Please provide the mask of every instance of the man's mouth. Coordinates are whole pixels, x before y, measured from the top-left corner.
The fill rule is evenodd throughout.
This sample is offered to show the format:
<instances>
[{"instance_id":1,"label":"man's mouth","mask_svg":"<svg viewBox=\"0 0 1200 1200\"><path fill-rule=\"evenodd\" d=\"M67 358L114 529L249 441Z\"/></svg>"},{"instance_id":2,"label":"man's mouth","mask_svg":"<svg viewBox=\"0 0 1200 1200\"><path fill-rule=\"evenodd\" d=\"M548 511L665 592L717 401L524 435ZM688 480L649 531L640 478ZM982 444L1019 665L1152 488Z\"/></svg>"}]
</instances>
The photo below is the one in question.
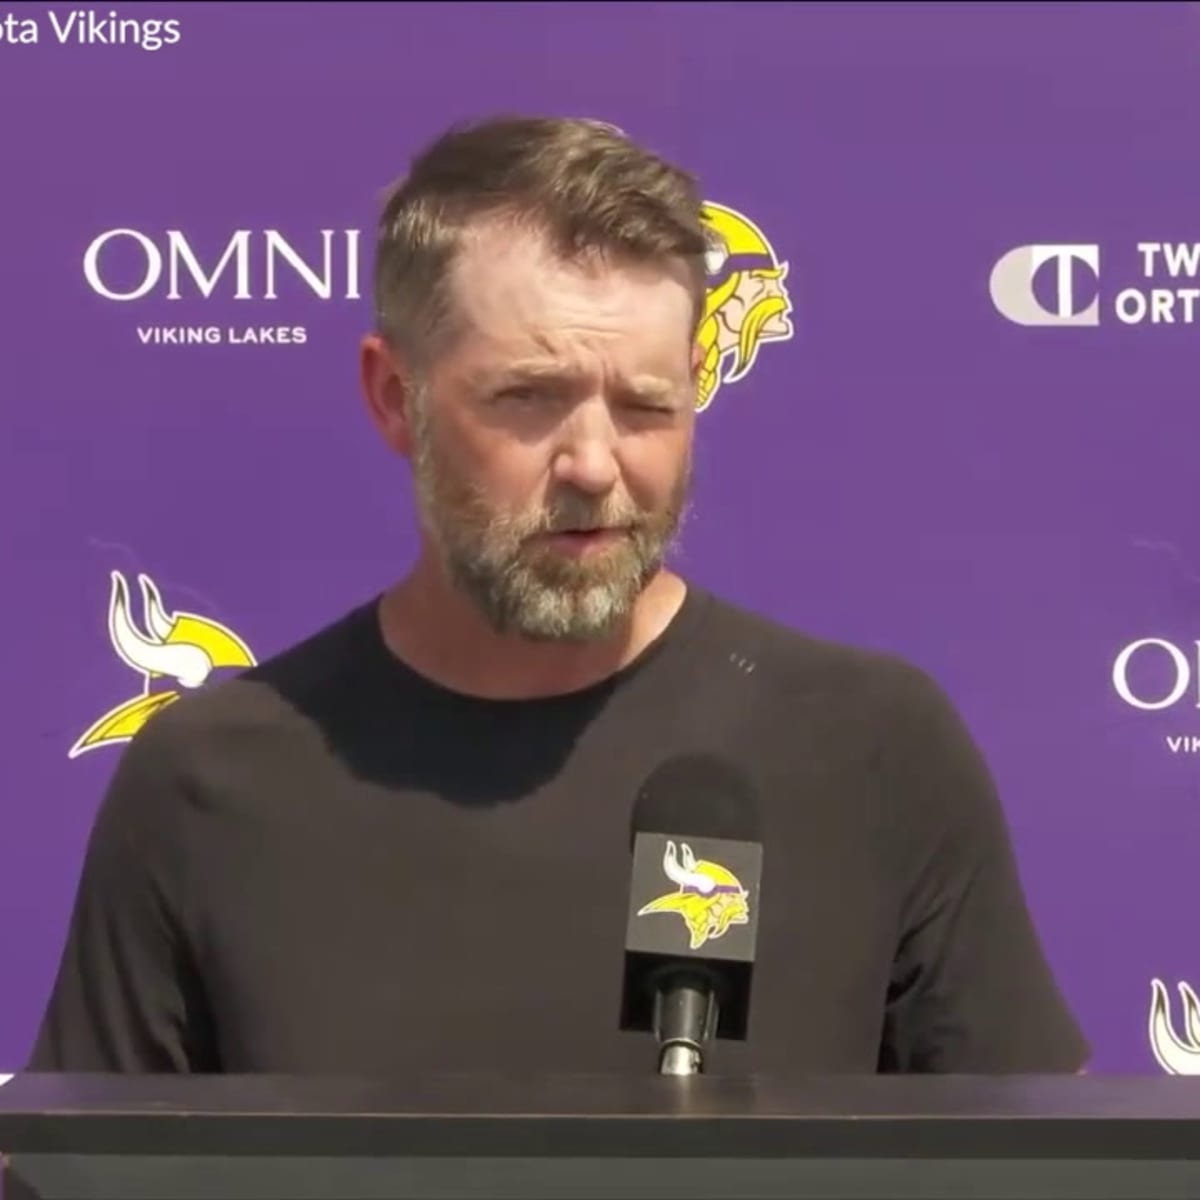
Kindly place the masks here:
<instances>
[{"instance_id":1,"label":"man's mouth","mask_svg":"<svg viewBox=\"0 0 1200 1200\"><path fill-rule=\"evenodd\" d=\"M626 535L627 531L624 527L591 527L587 528L564 529L552 531L545 535L549 543L563 549L581 551L608 545Z\"/></svg>"}]
</instances>

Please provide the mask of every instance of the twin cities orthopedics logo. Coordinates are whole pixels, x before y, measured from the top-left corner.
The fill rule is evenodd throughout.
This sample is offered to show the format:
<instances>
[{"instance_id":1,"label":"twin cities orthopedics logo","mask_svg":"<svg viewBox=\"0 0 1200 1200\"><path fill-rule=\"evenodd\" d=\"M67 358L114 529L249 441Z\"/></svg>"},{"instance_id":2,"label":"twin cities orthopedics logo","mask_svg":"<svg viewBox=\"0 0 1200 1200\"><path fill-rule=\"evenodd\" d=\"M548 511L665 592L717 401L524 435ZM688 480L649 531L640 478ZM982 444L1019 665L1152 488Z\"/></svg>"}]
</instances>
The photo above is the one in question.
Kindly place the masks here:
<instances>
[{"instance_id":1,"label":"twin cities orthopedics logo","mask_svg":"<svg viewBox=\"0 0 1200 1200\"><path fill-rule=\"evenodd\" d=\"M308 328L294 319L312 302L356 302L361 300L361 232L356 229L323 229L301 236L287 236L278 229L239 229L220 237L194 237L176 228L154 233L131 228L113 228L96 235L86 246L82 260L83 276L90 290L105 301L134 306L148 317L134 329L139 342L146 346L225 345L281 346L307 343ZM212 313L209 304L227 306L227 319L186 321L187 316ZM247 318L236 319L234 305L243 305ZM274 305L283 305L283 320Z\"/></svg>"},{"instance_id":2,"label":"twin cities orthopedics logo","mask_svg":"<svg viewBox=\"0 0 1200 1200\"><path fill-rule=\"evenodd\" d=\"M1115 322L1126 325L1192 325L1200 316L1200 243L1142 241L1127 250L1113 252L1094 243L1035 244L1019 246L1004 253L992 267L988 289L994 306L1003 317L1020 325L1050 327L1092 327Z\"/></svg>"},{"instance_id":3,"label":"twin cities orthopedics logo","mask_svg":"<svg viewBox=\"0 0 1200 1200\"><path fill-rule=\"evenodd\" d=\"M1200 640L1183 645L1158 637L1145 637L1131 642L1119 650L1112 664L1111 681L1118 697L1131 708L1147 713L1164 713L1180 721L1191 715L1191 729L1178 725L1163 734L1165 748L1173 755L1200 756L1200 654Z\"/></svg>"}]
</instances>

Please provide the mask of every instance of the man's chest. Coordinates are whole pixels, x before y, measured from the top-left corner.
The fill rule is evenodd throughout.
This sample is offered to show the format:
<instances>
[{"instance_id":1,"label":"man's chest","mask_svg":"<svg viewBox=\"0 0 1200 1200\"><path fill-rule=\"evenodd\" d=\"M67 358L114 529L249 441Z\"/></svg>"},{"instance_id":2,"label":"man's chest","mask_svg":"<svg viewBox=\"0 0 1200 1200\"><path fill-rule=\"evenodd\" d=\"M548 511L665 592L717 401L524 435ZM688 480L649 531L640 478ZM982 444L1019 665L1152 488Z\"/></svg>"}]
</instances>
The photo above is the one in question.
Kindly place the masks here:
<instances>
[{"instance_id":1,"label":"man's chest","mask_svg":"<svg viewBox=\"0 0 1200 1200\"><path fill-rule=\"evenodd\" d=\"M460 1071L620 1072L652 1069L653 1047L645 1035L620 1032L619 1019L630 866L628 812L571 799L551 789L519 804L457 805L426 793L344 792L335 819L317 819L319 804L298 803L294 824L246 819L224 831L223 875L210 883L201 912L201 953L224 1066L229 1070L374 1073ZM873 1069L894 936L891 913L869 844L836 829L814 839L810 823L776 820L766 846L748 1040L718 1046L717 1065L734 1073ZM678 914L660 913L655 920L683 920Z\"/></svg>"}]
</instances>

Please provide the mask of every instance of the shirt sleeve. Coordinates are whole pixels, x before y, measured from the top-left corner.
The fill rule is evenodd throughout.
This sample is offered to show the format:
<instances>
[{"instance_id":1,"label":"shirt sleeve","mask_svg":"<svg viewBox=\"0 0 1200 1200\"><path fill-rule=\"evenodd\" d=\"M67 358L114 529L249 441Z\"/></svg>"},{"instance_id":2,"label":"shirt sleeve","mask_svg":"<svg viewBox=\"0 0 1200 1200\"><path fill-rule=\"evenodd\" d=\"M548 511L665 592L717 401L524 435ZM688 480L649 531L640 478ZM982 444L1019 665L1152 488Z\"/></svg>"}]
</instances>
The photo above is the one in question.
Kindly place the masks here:
<instances>
[{"instance_id":1,"label":"shirt sleeve","mask_svg":"<svg viewBox=\"0 0 1200 1200\"><path fill-rule=\"evenodd\" d=\"M192 959L186 930L184 861L179 851L185 800L162 726L165 714L152 719L125 750L103 797L89 837L60 963L27 1066L29 1072L184 1073L212 1068L212 1041L199 976Z\"/></svg>"},{"instance_id":2,"label":"shirt sleeve","mask_svg":"<svg viewBox=\"0 0 1200 1200\"><path fill-rule=\"evenodd\" d=\"M886 781L893 792L894 834L905 850L900 933L889 991L880 1069L887 1072L986 1074L1047 1074L1080 1072L1091 1051L1053 976L1024 896L1010 831L988 767L954 708L930 678L915 670L909 673L891 723Z\"/></svg>"}]
</instances>

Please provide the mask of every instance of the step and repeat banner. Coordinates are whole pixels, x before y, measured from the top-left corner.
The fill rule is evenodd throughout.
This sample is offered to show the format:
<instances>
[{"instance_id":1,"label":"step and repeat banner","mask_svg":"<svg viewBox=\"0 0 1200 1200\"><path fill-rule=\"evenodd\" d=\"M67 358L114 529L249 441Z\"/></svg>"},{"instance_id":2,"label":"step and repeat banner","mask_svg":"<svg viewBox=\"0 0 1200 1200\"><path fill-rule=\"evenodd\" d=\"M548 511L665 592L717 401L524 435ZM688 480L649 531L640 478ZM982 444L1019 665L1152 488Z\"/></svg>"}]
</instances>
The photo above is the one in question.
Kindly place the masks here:
<instances>
[{"instance_id":1,"label":"step and repeat banner","mask_svg":"<svg viewBox=\"0 0 1200 1200\"><path fill-rule=\"evenodd\" d=\"M731 599L815 634L900 653L933 673L961 709L994 769L1012 825L1028 895L1057 973L1095 1048L1095 1072L1200 1074L1200 941L1193 901L1200 797L1200 8L1195 4L765 4L158 4L0 7L0 568L4 648L0 782L0 1069L22 1065L54 976L90 824L121 751L162 706L281 650L397 578L415 551L407 469L373 435L357 387L357 340L368 327L372 234L381 196L418 149L453 121L502 111L602 117L698 173L723 222L762 257L717 298L710 331L723 355L699 420L695 510L680 568Z\"/></svg>"}]
</instances>

